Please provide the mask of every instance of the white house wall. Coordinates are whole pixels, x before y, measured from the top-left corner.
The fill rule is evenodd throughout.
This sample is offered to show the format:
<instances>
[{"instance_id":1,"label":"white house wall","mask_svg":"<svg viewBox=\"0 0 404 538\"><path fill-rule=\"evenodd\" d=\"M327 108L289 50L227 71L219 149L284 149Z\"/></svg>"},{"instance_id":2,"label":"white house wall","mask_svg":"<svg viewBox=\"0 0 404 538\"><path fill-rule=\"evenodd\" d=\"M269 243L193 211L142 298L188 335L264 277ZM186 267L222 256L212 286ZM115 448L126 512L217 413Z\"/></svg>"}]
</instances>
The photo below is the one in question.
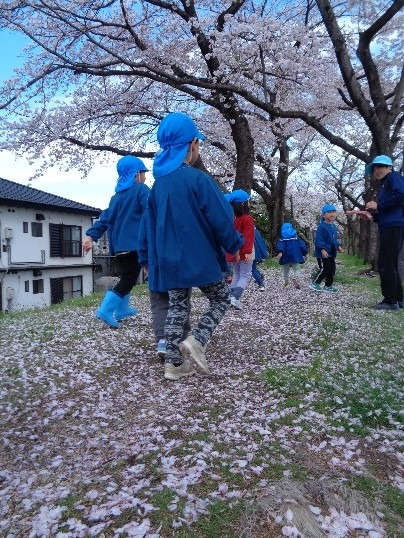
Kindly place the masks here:
<instances>
[{"instance_id":1,"label":"white house wall","mask_svg":"<svg viewBox=\"0 0 404 538\"><path fill-rule=\"evenodd\" d=\"M0 231L2 248L1 249L1 266L8 265L8 254L3 251L3 246L7 242L5 236L8 228L11 228L13 237L11 240L11 257L13 263L41 264L41 250L45 250L45 261L44 265L65 265L69 263L75 264L79 263L91 263L92 259L91 252L81 258L73 257L59 258L49 257L49 247L50 243L49 232L49 224L60 224L81 226L83 239L85 236L85 231L92 226L92 221L90 216L80 215L55 211L6 207L0 207ZM43 237L32 237L31 230L31 222L42 223L43 231ZM28 233L23 233L23 222L28 222ZM36 220L36 214L41 214L46 218L41 221Z\"/></svg>"},{"instance_id":2,"label":"white house wall","mask_svg":"<svg viewBox=\"0 0 404 538\"><path fill-rule=\"evenodd\" d=\"M49 269L43 271L41 276L35 277L32 270L18 270L18 274L7 274L0 277L2 279L3 311L11 312L28 308L45 307L51 305L51 297L50 280L54 278L82 276L82 288L83 296L93 293L93 274L92 267L87 268L81 267L79 268ZM43 293L33 294L33 280L43 279L44 289ZM7 299L8 289L13 289L13 298ZM28 280L29 291L25 292L25 284Z\"/></svg>"},{"instance_id":3,"label":"white house wall","mask_svg":"<svg viewBox=\"0 0 404 538\"><path fill-rule=\"evenodd\" d=\"M0 265L1 311L11 311L26 308L50 306L51 302L50 279L67 277L82 276L82 290L84 296L93 292L92 252L78 257L50 257L50 247L49 224L62 224L70 226L80 226L82 230L82 240L85 236L85 232L92 224L91 216L72 213L65 213L62 209L48 210L15 207L11 206L0 206ZM44 293L33 294L33 286L32 281L38 278L43 279ZM31 222L42 223L42 237L33 237L31 231ZM41 276L34 276L33 267L42 272ZM28 232L24 233L23 222L28 222ZM29 292L25 291L25 281L29 281ZM37 214L42 214L45 220L37 220Z\"/></svg>"}]
</instances>

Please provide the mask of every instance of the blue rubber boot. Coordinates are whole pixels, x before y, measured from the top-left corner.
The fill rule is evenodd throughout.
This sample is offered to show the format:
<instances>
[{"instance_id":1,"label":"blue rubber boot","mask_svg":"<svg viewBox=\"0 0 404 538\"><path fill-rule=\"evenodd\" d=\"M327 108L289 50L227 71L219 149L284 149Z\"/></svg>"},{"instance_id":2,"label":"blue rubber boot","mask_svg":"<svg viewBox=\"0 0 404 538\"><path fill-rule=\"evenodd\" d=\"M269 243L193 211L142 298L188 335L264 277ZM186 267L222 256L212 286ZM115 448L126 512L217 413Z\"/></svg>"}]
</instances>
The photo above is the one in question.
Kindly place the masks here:
<instances>
[{"instance_id":1,"label":"blue rubber boot","mask_svg":"<svg viewBox=\"0 0 404 538\"><path fill-rule=\"evenodd\" d=\"M100 307L96 310L95 314L97 318L103 321L110 326L117 328L120 326L114 316L114 312L119 305L122 301L122 297L110 289L105 295Z\"/></svg>"},{"instance_id":2,"label":"blue rubber boot","mask_svg":"<svg viewBox=\"0 0 404 538\"><path fill-rule=\"evenodd\" d=\"M129 306L130 296L130 294L126 294L123 298L118 306L115 311L115 318L119 321L127 317L134 316L137 314L137 308Z\"/></svg>"}]
</instances>

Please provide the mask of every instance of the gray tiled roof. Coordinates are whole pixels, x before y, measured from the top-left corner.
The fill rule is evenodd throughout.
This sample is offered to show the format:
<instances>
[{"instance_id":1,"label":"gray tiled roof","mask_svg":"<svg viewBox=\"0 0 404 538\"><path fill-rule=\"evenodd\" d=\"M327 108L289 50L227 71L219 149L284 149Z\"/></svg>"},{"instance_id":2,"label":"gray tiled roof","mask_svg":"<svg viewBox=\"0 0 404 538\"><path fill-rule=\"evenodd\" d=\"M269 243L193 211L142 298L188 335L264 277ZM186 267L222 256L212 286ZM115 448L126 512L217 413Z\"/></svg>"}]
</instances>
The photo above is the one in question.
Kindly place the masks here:
<instances>
[{"instance_id":1,"label":"gray tiled roof","mask_svg":"<svg viewBox=\"0 0 404 538\"><path fill-rule=\"evenodd\" d=\"M97 216L101 213L101 209L93 207L66 199L37 189L19 184L15 182L0 178L0 205L10 205L14 206L41 209L63 210L64 212L84 214L89 214L92 216Z\"/></svg>"}]
</instances>

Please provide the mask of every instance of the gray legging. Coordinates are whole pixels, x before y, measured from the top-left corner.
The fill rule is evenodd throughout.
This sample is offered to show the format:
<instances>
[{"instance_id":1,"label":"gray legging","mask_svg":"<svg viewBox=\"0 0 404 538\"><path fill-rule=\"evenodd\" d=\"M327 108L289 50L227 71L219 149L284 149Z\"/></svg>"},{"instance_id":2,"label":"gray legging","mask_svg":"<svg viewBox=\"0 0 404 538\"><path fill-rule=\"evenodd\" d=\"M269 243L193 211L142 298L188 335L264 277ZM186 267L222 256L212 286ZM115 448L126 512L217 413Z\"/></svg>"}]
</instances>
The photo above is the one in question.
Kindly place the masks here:
<instances>
[{"instance_id":1,"label":"gray legging","mask_svg":"<svg viewBox=\"0 0 404 538\"><path fill-rule=\"evenodd\" d=\"M182 356L179 350L179 345L183 338L184 325L189 312L190 294L190 289L173 289L168 291L170 303L166 321L165 330L166 345L167 351L165 361L176 365L182 364L183 360ZM192 332L193 336L201 345L206 346L218 324L219 324L230 305L230 299L228 286L223 280L206 286L198 287L209 300L209 308L201 317L196 328Z\"/></svg>"},{"instance_id":2,"label":"gray legging","mask_svg":"<svg viewBox=\"0 0 404 538\"><path fill-rule=\"evenodd\" d=\"M168 292L155 292L149 290L149 295L152 319L153 330L157 344L158 340L165 339L165 327L167 315L169 308L169 296ZM191 312L191 301L189 299L188 314L183 327L183 341L191 331L190 310ZM191 290L190 288L189 293L191 299Z\"/></svg>"}]
</instances>

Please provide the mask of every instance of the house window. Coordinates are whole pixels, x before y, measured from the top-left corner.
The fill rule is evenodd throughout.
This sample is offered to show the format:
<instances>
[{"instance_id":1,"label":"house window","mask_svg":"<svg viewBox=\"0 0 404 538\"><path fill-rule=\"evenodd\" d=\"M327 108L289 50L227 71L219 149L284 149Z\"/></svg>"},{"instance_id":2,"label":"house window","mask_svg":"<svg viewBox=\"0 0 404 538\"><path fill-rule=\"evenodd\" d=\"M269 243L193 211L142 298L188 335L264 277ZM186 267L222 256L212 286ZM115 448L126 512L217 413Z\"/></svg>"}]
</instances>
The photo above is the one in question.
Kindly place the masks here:
<instances>
[{"instance_id":1,"label":"house window","mask_svg":"<svg viewBox=\"0 0 404 538\"><path fill-rule=\"evenodd\" d=\"M23 233L28 233L28 222L23 222Z\"/></svg>"},{"instance_id":2,"label":"house window","mask_svg":"<svg viewBox=\"0 0 404 538\"><path fill-rule=\"evenodd\" d=\"M82 230L80 226L76 226L59 224L49 224L50 242L50 257L82 257Z\"/></svg>"},{"instance_id":3,"label":"house window","mask_svg":"<svg viewBox=\"0 0 404 538\"><path fill-rule=\"evenodd\" d=\"M45 293L44 292L44 281L43 279L39 279L37 280L33 280L33 294Z\"/></svg>"},{"instance_id":4,"label":"house window","mask_svg":"<svg viewBox=\"0 0 404 538\"><path fill-rule=\"evenodd\" d=\"M25 292L29 292L29 281L25 281Z\"/></svg>"},{"instance_id":5,"label":"house window","mask_svg":"<svg viewBox=\"0 0 404 538\"><path fill-rule=\"evenodd\" d=\"M31 222L31 232L33 237L43 237L43 230L42 223L35 222Z\"/></svg>"},{"instance_id":6,"label":"house window","mask_svg":"<svg viewBox=\"0 0 404 538\"><path fill-rule=\"evenodd\" d=\"M56 304L62 302L64 299L76 297L80 297L83 295L82 284L82 276L76 276L74 277L56 278L50 279L51 293L51 304Z\"/></svg>"}]
</instances>

